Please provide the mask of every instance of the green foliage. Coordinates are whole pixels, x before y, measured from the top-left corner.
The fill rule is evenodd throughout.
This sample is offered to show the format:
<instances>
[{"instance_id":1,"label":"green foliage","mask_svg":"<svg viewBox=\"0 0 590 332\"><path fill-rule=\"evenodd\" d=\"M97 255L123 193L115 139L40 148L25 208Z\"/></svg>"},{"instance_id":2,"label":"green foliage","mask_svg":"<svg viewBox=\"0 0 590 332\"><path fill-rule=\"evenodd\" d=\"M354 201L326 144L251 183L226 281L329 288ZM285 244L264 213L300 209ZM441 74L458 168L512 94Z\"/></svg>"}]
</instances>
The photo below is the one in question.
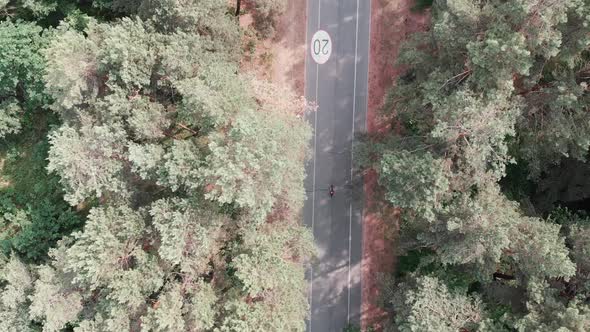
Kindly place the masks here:
<instances>
[{"instance_id":1,"label":"green foliage","mask_svg":"<svg viewBox=\"0 0 590 332\"><path fill-rule=\"evenodd\" d=\"M165 136L165 132L170 125L170 120L163 108L164 106L158 103L150 102L148 98L141 98L132 103L133 110L128 120L128 123L132 130L135 139L140 140L154 140L162 138Z\"/></svg>"},{"instance_id":2,"label":"green foliage","mask_svg":"<svg viewBox=\"0 0 590 332\"><path fill-rule=\"evenodd\" d=\"M144 219L141 214L126 207L109 208L96 208L91 210L83 232L78 232L73 234L75 242L66 252L65 270L74 274L73 280L76 284L91 289L104 288L108 289L107 298L126 308L132 313L144 303L145 298L157 290L162 286L163 271L158 266L153 264L156 257L142 249L143 234L147 231Z\"/></svg>"},{"instance_id":3,"label":"green foliage","mask_svg":"<svg viewBox=\"0 0 590 332\"><path fill-rule=\"evenodd\" d=\"M371 145L365 141L360 147L361 166L374 168L385 191L384 198L395 206L402 207L401 252L410 254L402 260L395 324L399 330L436 331L468 329L486 331L582 331L588 329L586 301L588 297L587 227L580 217L562 214L546 220L539 218L531 205L523 212L513 199L527 203L534 202L535 181L565 157L586 161L589 147L588 112L589 17L590 7L588 1L547 2L542 0L493 1L436 1L432 7L432 23L428 32L415 34L403 48L398 59L408 70L388 95L384 109L393 110L405 128ZM476 293L489 294L495 285L508 287L507 292L528 304L520 309L516 301L506 301L512 308L489 316L481 309L469 305ZM457 317L472 312L473 316L454 322ZM494 301L484 295L481 301ZM475 294L464 294L470 288ZM433 253L422 257L420 252Z\"/></svg>"},{"instance_id":4,"label":"green foliage","mask_svg":"<svg viewBox=\"0 0 590 332\"><path fill-rule=\"evenodd\" d=\"M271 37L274 33L278 17L287 9L287 0L254 0L253 16L255 21L254 25L263 38Z\"/></svg>"},{"instance_id":5,"label":"green foliage","mask_svg":"<svg viewBox=\"0 0 590 332\"><path fill-rule=\"evenodd\" d=\"M125 11L130 13L137 9L137 1L107 0L100 0L89 2L82 2L74 0L4 0L0 2L0 8L2 8L2 2L7 1L6 6L0 16L20 19L30 21L34 21L44 27L55 27L62 21L74 22L75 21L81 22L91 16L109 20L121 15Z\"/></svg>"},{"instance_id":6,"label":"green foliage","mask_svg":"<svg viewBox=\"0 0 590 332\"><path fill-rule=\"evenodd\" d=\"M64 113L83 102L85 98L91 98L97 94L98 84L94 75L92 75L97 69L98 65L94 58L97 52L97 46L77 32L68 29L56 35L55 39L44 53L47 64L46 73L44 78L47 92L51 95L54 101L52 108L57 112Z\"/></svg>"},{"instance_id":7,"label":"green foliage","mask_svg":"<svg viewBox=\"0 0 590 332\"><path fill-rule=\"evenodd\" d=\"M520 269L530 277L552 278L563 277L569 277L575 275L575 265L569 260L569 252L565 245L563 237L559 236L559 227L533 218L526 218L522 223L518 225L516 235L512 242L513 248L521 248L513 257Z\"/></svg>"},{"instance_id":8,"label":"green foliage","mask_svg":"<svg viewBox=\"0 0 590 332\"><path fill-rule=\"evenodd\" d=\"M27 128L17 139L5 143L1 150L4 156L3 179L6 184L0 191L1 210L3 214L3 221L6 228L2 233L0 244L5 254L14 251L28 261L38 262L46 258L47 252L61 237L80 227L83 219L63 199L63 190L59 182L59 177L47 174L46 170L49 145L46 139L38 137L47 132L47 121L53 121L37 114L33 118L38 124L34 127Z\"/></svg>"},{"instance_id":9,"label":"green foliage","mask_svg":"<svg viewBox=\"0 0 590 332\"><path fill-rule=\"evenodd\" d=\"M272 208L277 199L278 195L292 191L291 195L298 195L295 200L301 201L303 197L302 189L293 192L289 178L296 176L295 180L303 181L303 172L295 166L303 161L303 157L297 158L303 149L299 144L309 137L308 131L302 126L295 127L296 130L286 131L293 124L286 121L285 116L270 116L262 112L249 111L237 116L233 128L226 134L212 136L208 147L211 153L206 160L206 166L203 170L205 176L214 183L213 190L206 195L207 198L213 198L222 203L234 202L239 206L251 210L256 220L262 221ZM293 155L288 155L280 152L285 150L293 151ZM263 186L266 190L260 191ZM248 173L248 177L243 176Z\"/></svg>"},{"instance_id":10,"label":"green foliage","mask_svg":"<svg viewBox=\"0 0 590 332\"><path fill-rule=\"evenodd\" d=\"M406 276L406 275L416 271L420 267L422 262L425 257L426 259L433 254L433 252L426 250L411 250L404 254L406 255L399 256L396 266L396 271L397 277L401 278Z\"/></svg>"},{"instance_id":11,"label":"green foliage","mask_svg":"<svg viewBox=\"0 0 590 332\"><path fill-rule=\"evenodd\" d=\"M230 12L226 2L215 0L185 1L167 0L143 0L139 8L139 14L142 19L151 21L159 31L172 33L177 32L199 35L210 43L207 45L217 52L231 54L239 49L239 28ZM232 60L238 60L237 53L232 55ZM217 57L222 54L216 54Z\"/></svg>"},{"instance_id":12,"label":"green foliage","mask_svg":"<svg viewBox=\"0 0 590 332\"><path fill-rule=\"evenodd\" d=\"M35 284L35 291L31 298L30 313L33 319L44 321L44 331L53 332L61 331L67 324L67 323L76 319L78 314L82 309L82 296L69 285L65 283L61 276L52 268L48 266L42 266L38 271L39 277ZM49 303L47 299L53 299Z\"/></svg>"},{"instance_id":13,"label":"green foliage","mask_svg":"<svg viewBox=\"0 0 590 332\"><path fill-rule=\"evenodd\" d=\"M507 90L497 90L489 97L482 94L475 94L471 91L459 89L448 97L441 100L432 100L434 125L429 135L438 140L442 140L446 146L446 155L454 159L455 172L454 177L455 188L465 190L474 185L479 185L491 178L497 181L505 174L505 164L510 161L506 138L514 135L514 126L520 107L518 97L511 101L506 100Z\"/></svg>"},{"instance_id":14,"label":"green foliage","mask_svg":"<svg viewBox=\"0 0 590 332\"><path fill-rule=\"evenodd\" d=\"M417 11L422 11L432 6L434 1L435 0L415 0L414 7L413 5L412 10Z\"/></svg>"},{"instance_id":15,"label":"green foliage","mask_svg":"<svg viewBox=\"0 0 590 332\"><path fill-rule=\"evenodd\" d=\"M434 220L434 210L439 207L443 198L442 196L448 189L449 184L445 174L444 161L435 159L429 152L418 154L403 150L396 153L385 153L382 157L379 167L379 183L388 189L386 199L394 205L407 209L412 209L421 214L426 220Z\"/></svg>"},{"instance_id":16,"label":"green foliage","mask_svg":"<svg viewBox=\"0 0 590 332\"><path fill-rule=\"evenodd\" d=\"M159 200L152 205L150 212L154 226L160 235L161 244L158 250L160 257L170 265L177 266L181 272L193 275L200 275L206 273L209 268L209 259L221 249L225 235L222 226L228 222L224 217L215 213L210 209L193 207L187 201L171 200Z\"/></svg>"},{"instance_id":17,"label":"green foliage","mask_svg":"<svg viewBox=\"0 0 590 332\"><path fill-rule=\"evenodd\" d=\"M148 33L149 25L146 27L141 20L133 20L125 18L115 25L105 26L90 26L88 34L99 34L100 41L95 39L94 43L98 48L97 58L100 59L96 69L98 73L109 73L108 84L116 85L130 92L150 85L153 70L157 60L157 56L156 47L159 46L154 39L157 35Z\"/></svg>"},{"instance_id":18,"label":"green foliage","mask_svg":"<svg viewBox=\"0 0 590 332\"><path fill-rule=\"evenodd\" d=\"M142 329L155 332L176 331L181 331L186 330L184 321L182 317L183 311L183 305L182 286L179 284L171 284L160 296L156 307L155 305L148 309L148 312L146 316L142 321Z\"/></svg>"},{"instance_id":19,"label":"green foliage","mask_svg":"<svg viewBox=\"0 0 590 332\"><path fill-rule=\"evenodd\" d=\"M434 258L443 264L472 266L472 272L480 281L487 282L502 260L509 259L517 270L523 281L533 277L547 278L564 276L568 277L575 274L575 268L571 261L563 238L559 233L559 227L535 218L522 216L515 203L505 199L493 184L473 195L463 194L454 196L438 214L438 218L433 222L414 221L405 227L405 237L415 238L409 247L430 248L436 253Z\"/></svg>"},{"instance_id":20,"label":"green foliage","mask_svg":"<svg viewBox=\"0 0 590 332\"><path fill-rule=\"evenodd\" d=\"M201 167L203 162L200 150L197 144L191 140L174 141L163 156L162 160L163 164L160 168L158 174L158 184L169 186L173 190L177 190L180 188L196 188L202 184L202 174Z\"/></svg>"},{"instance_id":21,"label":"green foliage","mask_svg":"<svg viewBox=\"0 0 590 332\"><path fill-rule=\"evenodd\" d=\"M16 134L21 130L21 126L20 117L23 111L15 100L8 99L0 103L0 137L4 137L10 134Z\"/></svg>"},{"instance_id":22,"label":"green foliage","mask_svg":"<svg viewBox=\"0 0 590 332\"><path fill-rule=\"evenodd\" d=\"M292 225L281 229L265 226L261 229L249 228L244 235L244 244L229 266L236 270L235 277L238 281L236 290L246 295L247 301L230 301L224 305L224 318L221 324L220 331L279 331L292 330L301 331L305 329L305 322L299 318L304 317L308 311L307 297L305 292L304 267L296 262L300 259L307 260L314 251L310 249L313 242L310 232L296 225ZM271 320L267 315L270 309L274 313ZM285 253L289 253L289 257L285 257Z\"/></svg>"},{"instance_id":23,"label":"green foliage","mask_svg":"<svg viewBox=\"0 0 590 332\"><path fill-rule=\"evenodd\" d=\"M90 124L84 124L78 132L73 128L65 125L50 134L49 139L51 146L49 153L47 171L60 174L66 193L65 198L70 204L75 205L83 202L86 198L94 196L100 197L107 191L122 193L125 189L125 185L121 177L124 165L119 161L125 148L126 134L120 126L94 126Z\"/></svg>"},{"instance_id":24,"label":"green foliage","mask_svg":"<svg viewBox=\"0 0 590 332\"><path fill-rule=\"evenodd\" d=\"M574 82L566 82L569 86L564 84L553 88L545 88L543 97L548 101L538 99L542 97L530 97L532 105L528 111L529 117L523 118L519 121L519 137L520 155L530 164L531 177L536 178L551 166L558 164L562 157L571 157L585 162L590 141L586 134L590 128L587 124L586 106L588 102L585 91L585 81L578 85ZM551 84L562 84L557 82Z\"/></svg>"},{"instance_id":25,"label":"green foliage","mask_svg":"<svg viewBox=\"0 0 590 332\"><path fill-rule=\"evenodd\" d=\"M47 199L45 199L32 208L30 207L29 222L25 227L19 225L21 229L19 233L11 238L10 243L14 252L18 253L24 258L31 261L39 261L45 258L49 249L63 236L79 228L82 223L81 217L73 211L63 202L54 203Z\"/></svg>"},{"instance_id":26,"label":"green foliage","mask_svg":"<svg viewBox=\"0 0 590 332\"><path fill-rule=\"evenodd\" d=\"M32 23L0 23L0 43L7 43L0 64L0 135L10 134L3 148L3 186L0 190L0 223L1 265L6 265L4 256L41 264L12 266L14 278L0 280L0 329L26 331L213 331L303 331L308 310L303 263L314 253L311 233L297 220L305 197L303 182L310 128L301 117L307 105L289 91L239 72L239 27L224 1L135 0L131 1L106 0L81 3L68 0L14 0L18 8L8 8L5 14L36 21L41 27L54 26L49 34ZM266 15L274 15L281 9L270 3L263 8ZM2 301L16 294L24 300L16 304ZM15 279L25 281L15 291Z\"/></svg>"},{"instance_id":27,"label":"green foliage","mask_svg":"<svg viewBox=\"0 0 590 332\"><path fill-rule=\"evenodd\" d=\"M503 192L509 199L517 201L531 197L536 191L537 186L535 182L531 181L529 177L529 168L527 164L524 160L518 160L513 163L506 164L506 176L502 178L499 182Z\"/></svg>"},{"instance_id":28,"label":"green foliage","mask_svg":"<svg viewBox=\"0 0 590 332\"><path fill-rule=\"evenodd\" d=\"M584 331L590 328L590 307L583 301L576 300L565 302L560 299L556 290L549 288L547 284L537 283L530 286L528 291L533 294L532 299L526 304L529 309L528 313L514 323L514 327L520 331L540 331L544 332L555 331Z\"/></svg>"},{"instance_id":29,"label":"green foliage","mask_svg":"<svg viewBox=\"0 0 590 332\"><path fill-rule=\"evenodd\" d=\"M217 312L216 302L219 300L215 290L211 284L204 282L201 280L196 282L191 289L187 290L188 294L183 307L185 317L185 321L188 329L199 330L204 330L211 329L214 325Z\"/></svg>"},{"instance_id":30,"label":"green foliage","mask_svg":"<svg viewBox=\"0 0 590 332\"><path fill-rule=\"evenodd\" d=\"M404 256L400 256L396 270L396 278L399 280L404 280L417 274L436 278L445 284L450 290L467 291L478 285L479 282L474 274L467 273L473 267L463 267L456 265L441 264L434 256L435 252L426 249L424 250L410 250Z\"/></svg>"},{"instance_id":31,"label":"green foliage","mask_svg":"<svg viewBox=\"0 0 590 332\"><path fill-rule=\"evenodd\" d=\"M480 299L467 295L463 292L449 290L444 283L440 282L437 278L423 276L413 278L407 283L402 283L391 302L396 310L396 324L399 331L457 331L463 329L472 329L486 316Z\"/></svg>"},{"instance_id":32,"label":"green foliage","mask_svg":"<svg viewBox=\"0 0 590 332\"><path fill-rule=\"evenodd\" d=\"M590 248L590 218L586 215L575 213L567 209L559 208L551 213L550 220L561 225L562 234L565 235L570 257L576 263L576 275L561 286L563 293L567 295L568 299L573 299L581 304L585 304L585 300L590 296L590 262L589 258ZM583 306L580 310L584 310Z\"/></svg>"},{"instance_id":33,"label":"green foliage","mask_svg":"<svg viewBox=\"0 0 590 332\"><path fill-rule=\"evenodd\" d=\"M97 0L92 2L92 6L101 9L107 9L117 13L130 14L136 13L142 1L136 0Z\"/></svg>"},{"instance_id":34,"label":"green foliage","mask_svg":"<svg viewBox=\"0 0 590 332\"><path fill-rule=\"evenodd\" d=\"M29 302L28 297L32 292L34 279L35 277L30 268L13 256L9 261L0 263L0 329L5 331L26 332L32 332L34 330L30 323L30 315L28 309Z\"/></svg>"},{"instance_id":35,"label":"green foliage","mask_svg":"<svg viewBox=\"0 0 590 332\"><path fill-rule=\"evenodd\" d=\"M45 105L49 101L44 89L44 83L42 79L44 73L45 63L40 51L48 45L49 39L48 33L44 33L42 28L32 23L4 21L0 23L0 138L19 131L21 127L20 120L23 110L29 112Z\"/></svg>"}]
</instances>

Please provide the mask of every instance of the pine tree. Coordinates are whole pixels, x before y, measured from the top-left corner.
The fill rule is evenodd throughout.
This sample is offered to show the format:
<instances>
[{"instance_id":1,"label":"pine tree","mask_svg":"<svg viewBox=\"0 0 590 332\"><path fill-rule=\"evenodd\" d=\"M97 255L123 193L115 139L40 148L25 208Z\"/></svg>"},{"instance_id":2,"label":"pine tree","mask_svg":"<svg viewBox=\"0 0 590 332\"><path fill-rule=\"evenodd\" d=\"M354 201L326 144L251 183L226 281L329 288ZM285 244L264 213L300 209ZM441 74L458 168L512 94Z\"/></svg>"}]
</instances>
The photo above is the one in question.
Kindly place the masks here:
<instances>
[{"instance_id":1,"label":"pine tree","mask_svg":"<svg viewBox=\"0 0 590 332\"><path fill-rule=\"evenodd\" d=\"M32 112L45 105L48 101L48 97L44 89L44 83L42 79L44 72L45 62L40 51L47 46L49 39L48 33L44 32L42 28L32 23L1 21L0 26L0 137L19 132L21 128L21 119L24 112Z\"/></svg>"},{"instance_id":2,"label":"pine tree","mask_svg":"<svg viewBox=\"0 0 590 332\"><path fill-rule=\"evenodd\" d=\"M233 331L237 329L257 331L302 331L307 313L303 264L313 253L312 237L298 219L305 195L302 187L310 129L301 116L307 109L306 103L291 92L241 72L239 65L240 30L226 3L215 0L192 1L146 0L127 2L104 0L79 8L69 0L31 1L11 14L43 18L49 22L66 16L35 51L26 72L35 72L37 59L42 63L35 78L41 82L39 107L46 105L58 116L48 136L47 170L50 177L59 177L66 201L86 218L83 228L62 238L40 265L9 263L13 276L0 282L0 300L17 293L23 300L17 304L0 301L0 313L6 330L42 328L46 331L72 329L77 332L102 331ZM0 235L3 241L23 232L39 217L36 211L7 205ZM29 109L21 98L3 98L6 134L19 129L12 120ZM34 40L41 30L31 26L25 37ZM6 71L0 62L0 86ZM15 262L19 253L13 252L10 259ZM27 281L15 287L18 278Z\"/></svg>"},{"instance_id":3,"label":"pine tree","mask_svg":"<svg viewBox=\"0 0 590 332\"><path fill-rule=\"evenodd\" d=\"M401 284L391 301L396 310L396 324L399 331L449 331L470 330L477 326L486 316L480 299L466 295L464 291L458 291L449 290L447 286L435 277L420 276L411 279L408 283Z\"/></svg>"},{"instance_id":4,"label":"pine tree","mask_svg":"<svg viewBox=\"0 0 590 332\"><path fill-rule=\"evenodd\" d=\"M588 153L586 82L589 7L586 1L552 2L540 0L498 1L434 1L431 28L427 32L416 34L400 53L399 60L408 69L386 98L385 112L394 111L403 128L401 134L393 134L373 146L369 141L360 146L361 165L376 169L387 200L403 210L403 222L401 228L403 248L433 253L420 260L419 272L458 270L479 281L470 285L487 295L493 284L511 285L515 294L523 293L528 304L525 312L507 314L503 319L496 316L479 320L470 328L491 331L514 328L520 331L583 330L587 327L583 285L584 240L585 227L561 226L538 215L525 215L518 204L506 198L498 182L506 175L506 165L517 162L530 179L535 179L566 156L585 161ZM400 329L429 330L425 318L407 323L408 312L396 315L396 324ZM447 313L445 304L431 306L435 312L443 316L429 325L457 317L456 313ZM399 302L395 310L404 311L408 306ZM571 294L573 289L582 290L579 294ZM494 301L484 296L483 301Z\"/></svg>"},{"instance_id":5,"label":"pine tree","mask_svg":"<svg viewBox=\"0 0 590 332\"><path fill-rule=\"evenodd\" d=\"M0 280L2 283L0 289L0 329L7 331L24 332L32 332L33 328L30 323L30 316L28 307L30 303L28 297L32 292L36 276L30 268L14 257L7 260L0 257Z\"/></svg>"}]
</instances>

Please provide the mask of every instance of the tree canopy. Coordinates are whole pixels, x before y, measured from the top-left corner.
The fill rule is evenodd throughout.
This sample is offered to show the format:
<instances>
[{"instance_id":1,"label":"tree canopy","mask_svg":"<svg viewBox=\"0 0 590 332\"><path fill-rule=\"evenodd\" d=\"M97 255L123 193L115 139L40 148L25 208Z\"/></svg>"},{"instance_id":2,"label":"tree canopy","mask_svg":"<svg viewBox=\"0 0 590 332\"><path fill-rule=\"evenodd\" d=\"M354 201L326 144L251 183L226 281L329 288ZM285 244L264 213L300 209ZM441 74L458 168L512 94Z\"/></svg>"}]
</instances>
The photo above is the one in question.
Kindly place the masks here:
<instances>
[{"instance_id":1,"label":"tree canopy","mask_svg":"<svg viewBox=\"0 0 590 332\"><path fill-rule=\"evenodd\" d=\"M587 1L558 2L539 0L497 1L470 1L448 0L433 2L431 26L424 32L414 34L399 53L399 63L407 69L387 95L383 114L400 123L401 130L377 141L367 140L359 146L360 165L377 170L386 201L402 210L400 247L403 265L394 282L395 293L387 300L393 311L392 326L402 331L588 331L588 294L584 285L586 265L585 253L587 220L582 212L541 207L548 177L565 162L576 158L581 164L587 163L589 145L587 76L589 39L588 16L590 5ZM457 275L464 287L456 288ZM560 179L551 178L553 185Z\"/></svg>"},{"instance_id":2,"label":"tree canopy","mask_svg":"<svg viewBox=\"0 0 590 332\"><path fill-rule=\"evenodd\" d=\"M18 152L39 145L33 179L46 179L52 189L43 189L44 207L28 206L12 198L0 201L0 243L6 243L0 262L0 329L24 331L303 331L308 308L303 263L315 253L310 232L301 223L299 211L304 201L303 178L311 129L299 115L306 110L305 102L292 92L242 71L239 65L241 31L226 2L215 0L176 1L170 0L96 1L90 6L64 0L10 1L0 19L0 92L0 132ZM25 250L36 240L44 244L29 258ZM18 199L27 191L16 186L27 179L20 179L11 185ZM18 155L17 162L31 161L28 155ZM44 127L33 124L43 119ZM29 241L22 245L25 234Z\"/></svg>"}]
</instances>

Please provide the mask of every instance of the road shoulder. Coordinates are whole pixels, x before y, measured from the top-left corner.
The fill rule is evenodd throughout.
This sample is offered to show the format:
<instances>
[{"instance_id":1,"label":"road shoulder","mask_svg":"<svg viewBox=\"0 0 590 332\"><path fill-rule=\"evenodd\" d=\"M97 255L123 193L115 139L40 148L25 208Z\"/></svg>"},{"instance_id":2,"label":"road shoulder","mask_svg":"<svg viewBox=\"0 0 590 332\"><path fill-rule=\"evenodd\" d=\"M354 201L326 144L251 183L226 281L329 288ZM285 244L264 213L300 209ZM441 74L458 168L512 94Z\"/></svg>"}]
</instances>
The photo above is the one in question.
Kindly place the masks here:
<instances>
[{"instance_id":1,"label":"road shoulder","mask_svg":"<svg viewBox=\"0 0 590 332\"><path fill-rule=\"evenodd\" d=\"M255 73L259 78L266 79L277 85L290 88L299 96L304 96L306 43L306 30L307 14L306 1L289 1L285 12L277 17L275 32L269 38L259 39L254 36L252 15L248 12L249 2L244 1L244 13L240 17L240 25L245 29L246 33L244 40L246 52L250 50L251 54L247 54L241 66Z\"/></svg>"},{"instance_id":2,"label":"road shoulder","mask_svg":"<svg viewBox=\"0 0 590 332\"><path fill-rule=\"evenodd\" d=\"M367 130L369 135L376 136L396 129L391 127L392 119L382 119L379 115L387 89L392 86L403 69L395 65L401 45L408 35L414 32L424 30L428 23L428 13L415 13L410 10L415 0L372 0L369 69L369 91L367 117ZM396 253L395 239L399 228L399 212L379 199L383 197L377 182L377 174L373 169L366 173L364 178L365 206L363 224L362 280L362 330L365 331L370 327L380 331L389 315L380 304L382 300L381 281L386 275L391 275L394 270Z\"/></svg>"}]
</instances>

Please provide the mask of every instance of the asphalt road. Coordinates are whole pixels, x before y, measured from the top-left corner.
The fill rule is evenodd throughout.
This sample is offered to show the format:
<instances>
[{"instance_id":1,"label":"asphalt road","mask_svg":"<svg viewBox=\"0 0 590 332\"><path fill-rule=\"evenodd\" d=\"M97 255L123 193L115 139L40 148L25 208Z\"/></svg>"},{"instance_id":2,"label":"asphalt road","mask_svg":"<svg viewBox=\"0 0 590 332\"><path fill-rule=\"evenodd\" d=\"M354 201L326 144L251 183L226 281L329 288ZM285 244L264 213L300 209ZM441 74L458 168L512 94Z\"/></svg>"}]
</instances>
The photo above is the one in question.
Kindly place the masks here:
<instances>
[{"instance_id":1,"label":"asphalt road","mask_svg":"<svg viewBox=\"0 0 590 332\"><path fill-rule=\"evenodd\" d=\"M353 172L353 159L352 142L359 133L365 132L366 122L370 18L370 0L307 0L307 45L305 95L308 100L317 102L319 109L307 117L316 131L312 142L313 158L307 166L306 188L308 197L304 210L305 221L312 229L319 252L318 260L310 267L307 275L310 285L310 318L307 325L308 332L340 332L349 323L358 324L360 320L361 300L362 196L362 179ZM332 42L332 52L328 61L320 66L311 57L311 39L316 30L325 30L330 35ZM335 195L331 199L328 189L331 183L335 186Z\"/></svg>"}]
</instances>

